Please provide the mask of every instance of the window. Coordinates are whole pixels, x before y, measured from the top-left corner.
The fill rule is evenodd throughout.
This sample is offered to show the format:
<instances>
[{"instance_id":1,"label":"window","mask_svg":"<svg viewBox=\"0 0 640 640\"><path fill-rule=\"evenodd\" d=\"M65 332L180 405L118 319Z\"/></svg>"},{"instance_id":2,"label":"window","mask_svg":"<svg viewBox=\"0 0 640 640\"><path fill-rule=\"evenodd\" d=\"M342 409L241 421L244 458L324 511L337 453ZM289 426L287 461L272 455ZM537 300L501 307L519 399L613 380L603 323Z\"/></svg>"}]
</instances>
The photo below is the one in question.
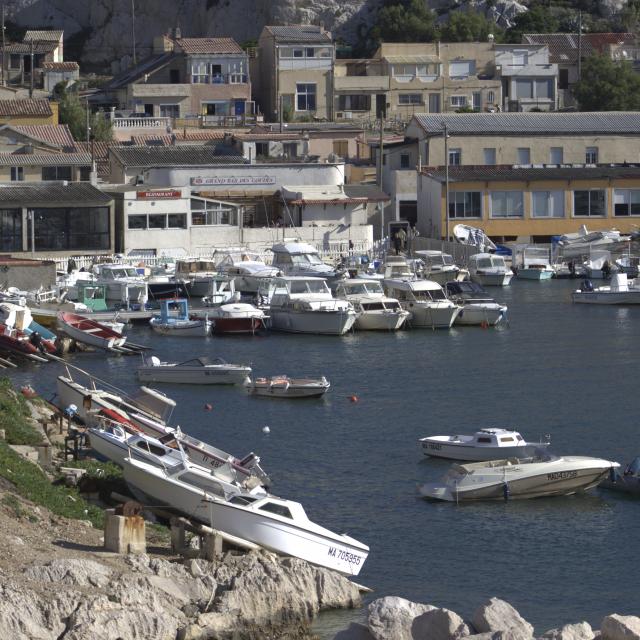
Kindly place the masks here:
<instances>
[{"instance_id":1,"label":"window","mask_svg":"<svg viewBox=\"0 0 640 640\"><path fill-rule=\"evenodd\" d=\"M33 210L35 221L35 246L40 250L106 250L110 248L109 218L109 209L105 207L92 208L84 207L68 208L41 208Z\"/></svg>"},{"instance_id":2,"label":"window","mask_svg":"<svg viewBox=\"0 0 640 640\"><path fill-rule=\"evenodd\" d=\"M482 218L481 201L481 192L449 192L449 218Z\"/></svg>"},{"instance_id":3,"label":"window","mask_svg":"<svg viewBox=\"0 0 640 640\"><path fill-rule=\"evenodd\" d=\"M515 84L515 97L518 99L551 99L553 96L553 86L551 80L544 79L540 80L526 79L516 79Z\"/></svg>"},{"instance_id":4,"label":"window","mask_svg":"<svg viewBox=\"0 0 640 640\"><path fill-rule=\"evenodd\" d=\"M452 107L465 107L467 104L467 96L455 95L450 97L450 103Z\"/></svg>"},{"instance_id":5,"label":"window","mask_svg":"<svg viewBox=\"0 0 640 640\"><path fill-rule=\"evenodd\" d=\"M393 76L396 77L409 76L413 77L416 73L416 66L411 64L393 64Z\"/></svg>"},{"instance_id":6,"label":"window","mask_svg":"<svg viewBox=\"0 0 640 640\"><path fill-rule=\"evenodd\" d=\"M490 193L491 205L491 218L523 218L523 192L519 191L495 191Z\"/></svg>"},{"instance_id":7,"label":"window","mask_svg":"<svg viewBox=\"0 0 640 640\"><path fill-rule=\"evenodd\" d=\"M541 80L536 80L534 85L535 91L535 98L540 99L551 99L553 96L553 88L552 81L547 79Z\"/></svg>"},{"instance_id":8,"label":"window","mask_svg":"<svg viewBox=\"0 0 640 640\"><path fill-rule=\"evenodd\" d=\"M208 67L207 63L201 62L192 62L191 67L191 73L192 83L196 84L201 83L209 83Z\"/></svg>"},{"instance_id":9,"label":"window","mask_svg":"<svg viewBox=\"0 0 640 640\"><path fill-rule=\"evenodd\" d=\"M530 148L517 148L517 164L524 165L528 165L531 163L530 154Z\"/></svg>"},{"instance_id":10,"label":"window","mask_svg":"<svg viewBox=\"0 0 640 640\"><path fill-rule=\"evenodd\" d=\"M288 507L276 503L270 502L266 502L263 506L259 507L261 510L269 512L284 517L292 519L291 513Z\"/></svg>"},{"instance_id":11,"label":"window","mask_svg":"<svg viewBox=\"0 0 640 640\"><path fill-rule=\"evenodd\" d=\"M568 69L559 69L558 86L559 89L569 89L569 76Z\"/></svg>"},{"instance_id":12,"label":"window","mask_svg":"<svg viewBox=\"0 0 640 640\"><path fill-rule=\"evenodd\" d=\"M256 156L268 157L269 155L269 143L265 142L256 142L255 146L256 148Z\"/></svg>"},{"instance_id":13,"label":"window","mask_svg":"<svg viewBox=\"0 0 640 640\"><path fill-rule=\"evenodd\" d=\"M338 98L338 110L355 111L370 111L371 107L371 95L340 95Z\"/></svg>"},{"instance_id":14,"label":"window","mask_svg":"<svg viewBox=\"0 0 640 640\"><path fill-rule=\"evenodd\" d=\"M305 48L305 53L307 58L311 58L315 57L315 49L312 47L309 47Z\"/></svg>"},{"instance_id":15,"label":"window","mask_svg":"<svg viewBox=\"0 0 640 640\"><path fill-rule=\"evenodd\" d=\"M147 215L129 215L127 218L128 225L128 229L147 229Z\"/></svg>"},{"instance_id":16,"label":"window","mask_svg":"<svg viewBox=\"0 0 640 640\"><path fill-rule=\"evenodd\" d=\"M42 181L59 181L63 180L72 181L72 171L71 167L42 167Z\"/></svg>"},{"instance_id":17,"label":"window","mask_svg":"<svg viewBox=\"0 0 640 640\"><path fill-rule=\"evenodd\" d=\"M495 96L494 91L491 90L487 92L487 103L488 105L492 105L495 104Z\"/></svg>"},{"instance_id":18,"label":"window","mask_svg":"<svg viewBox=\"0 0 640 640\"><path fill-rule=\"evenodd\" d=\"M174 228L187 229L187 218L186 214L167 214L167 228Z\"/></svg>"},{"instance_id":19,"label":"window","mask_svg":"<svg viewBox=\"0 0 640 640\"><path fill-rule=\"evenodd\" d=\"M614 193L614 216L633 216L640 215L640 190L622 190L616 189Z\"/></svg>"},{"instance_id":20,"label":"window","mask_svg":"<svg viewBox=\"0 0 640 640\"><path fill-rule=\"evenodd\" d=\"M529 99L533 98L533 84L531 80L521 79L516 79L515 84L515 97L518 99Z\"/></svg>"},{"instance_id":21,"label":"window","mask_svg":"<svg viewBox=\"0 0 640 640\"><path fill-rule=\"evenodd\" d=\"M338 157L343 158L347 158L349 154L348 144L348 140L333 140L333 151Z\"/></svg>"},{"instance_id":22,"label":"window","mask_svg":"<svg viewBox=\"0 0 640 640\"><path fill-rule=\"evenodd\" d=\"M448 165L461 165L461 158L462 150L459 148L453 148L448 150Z\"/></svg>"},{"instance_id":23,"label":"window","mask_svg":"<svg viewBox=\"0 0 640 640\"><path fill-rule=\"evenodd\" d=\"M604 190L592 189L594 190L580 190L574 191L574 216L606 216L606 196Z\"/></svg>"},{"instance_id":24,"label":"window","mask_svg":"<svg viewBox=\"0 0 640 640\"><path fill-rule=\"evenodd\" d=\"M166 226L166 214L150 214L148 217L148 229L164 229Z\"/></svg>"},{"instance_id":25,"label":"window","mask_svg":"<svg viewBox=\"0 0 640 640\"><path fill-rule=\"evenodd\" d=\"M127 219L129 229L173 229L186 228L187 225L186 214L169 214L160 213L156 214L141 214L129 215Z\"/></svg>"},{"instance_id":26,"label":"window","mask_svg":"<svg viewBox=\"0 0 640 640\"><path fill-rule=\"evenodd\" d=\"M18 54L11 54L9 60L9 68L12 69L21 69L22 65L22 56Z\"/></svg>"},{"instance_id":27,"label":"window","mask_svg":"<svg viewBox=\"0 0 640 640\"><path fill-rule=\"evenodd\" d=\"M286 158L293 158L297 157L298 153L298 144L295 142L291 142L289 143L283 143L283 153Z\"/></svg>"},{"instance_id":28,"label":"window","mask_svg":"<svg viewBox=\"0 0 640 640\"><path fill-rule=\"evenodd\" d=\"M0 250L5 251L23 251L22 240L22 213L20 209L2 209L0 212Z\"/></svg>"},{"instance_id":29,"label":"window","mask_svg":"<svg viewBox=\"0 0 640 640\"><path fill-rule=\"evenodd\" d=\"M420 93L415 94L398 94L398 105L418 105L422 104L422 97Z\"/></svg>"},{"instance_id":30,"label":"window","mask_svg":"<svg viewBox=\"0 0 640 640\"><path fill-rule=\"evenodd\" d=\"M170 75L170 83L173 84L180 84L180 70L178 69L170 69L169 73Z\"/></svg>"},{"instance_id":31,"label":"window","mask_svg":"<svg viewBox=\"0 0 640 640\"><path fill-rule=\"evenodd\" d=\"M484 164L487 165L496 165L496 148L483 148Z\"/></svg>"},{"instance_id":32,"label":"window","mask_svg":"<svg viewBox=\"0 0 640 640\"><path fill-rule=\"evenodd\" d=\"M528 63L528 51L524 50L514 50L512 53L512 66L526 66Z\"/></svg>"},{"instance_id":33,"label":"window","mask_svg":"<svg viewBox=\"0 0 640 640\"><path fill-rule=\"evenodd\" d=\"M11 174L11 181L24 181L24 168L22 167L11 167L10 176Z\"/></svg>"},{"instance_id":34,"label":"window","mask_svg":"<svg viewBox=\"0 0 640 640\"><path fill-rule=\"evenodd\" d=\"M473 92L472 95L472 106L474 110L479 111L481 108L481 92Z\"/></svg>"},{"instance_id":35,"label":"window","mask_svg":"<svg viewBox=\"0 0 640 640\"><path fill-rule=\"evenodd\" d=\"M161 104L160 107L160 117L179 118L180 116L180 108L178 104L169 104L165 105Z\"/></svg>"},{"instance_id":36,"label":"window","mask_svg":"<svg viewBox=\"0 0 640 640\"><path fill-rule=\"evenodd\" d=\"M196 226L205 225L209 226L216 225L237 225L237 208L225 203L192 198L191 201L191 217L192 225Z\"/></svg>"},{"instance_id":37,"label":"window","mask_svg":"<svg viewBox=\"0 0 640 640\"><path fill-rule=\"evenodd\" d=\"M598 164L598 147L587 147L585 151L585 164Z\"/></svg>"},{"instance_id":38,"label":"window","mask_svg":"<svg viewBox=\"0 0 640 640\"><path fill-rule=\"evenodd\" d=\"M315 111L316 107L316 84L296 83L296 111Z\"/></svg>"},{"instance_id":39,"label":"window","mask_svg":"<svg viewBox=\"0 0 640 640\"><path fill-rule=\"evenodd\" d=\"M410 167L410 154L408 153L402 153L400 156L400 168L403 169L409 169Z\"/></svg>"},{"instance_id":40,"label":"window","mask_svg":"<svg viewBox=\"0 0 640 640\"><path fill-rule=\"evenodd\" d=\"M459 78L463 79L475 74L475 60L468 60L466 61L457 61L449 63L449 78Z\"/></svg>"},{"instance_id":41,"label":"window","mask_svg":"<svg viewBox=\"0 0 640 640\"><path fill-rule=\"evenodd\" d=\"M563 147L550 147L550 164L563 164Z\"/></svg>"},{"instance_id":42,"label":"window","mask_svg":"<svg viewBox=\"0 0 640 640\"><path fill-rule=\"evenodd\" d=\"M565 199L563 190L555 191L536 191L532 192L532 218L563 218L565 215Z\"/></svg>"},{"instance_id":43,"label":"window","mask_svg":"<svg viewBox=\"0 0 640 640\"><path fill-rule=\"evenodd\" d=\"M293 57L296 58L300 58L304 57L304 49L298 48L294 48L293 51Z\"/></svg>"}]
</instances>

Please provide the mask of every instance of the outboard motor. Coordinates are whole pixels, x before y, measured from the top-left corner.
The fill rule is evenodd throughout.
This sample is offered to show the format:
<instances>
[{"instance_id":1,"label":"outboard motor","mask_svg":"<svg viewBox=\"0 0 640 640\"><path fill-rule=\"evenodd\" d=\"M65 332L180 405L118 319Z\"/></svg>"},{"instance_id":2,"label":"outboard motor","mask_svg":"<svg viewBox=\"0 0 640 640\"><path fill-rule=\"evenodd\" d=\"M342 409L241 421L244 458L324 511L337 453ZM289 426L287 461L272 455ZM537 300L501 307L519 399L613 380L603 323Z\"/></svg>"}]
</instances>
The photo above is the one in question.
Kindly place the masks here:
<instances>
[{"instance_id":1,"label":"outboard motor","mask_svg":"<svg viewBox=\"0 0 640 640\"><path fill-rule=\"evenodd\" d=\"M594 288L592 281L587 279L588 280L584 280L581 284L580 289L583 292L591 292L595 289Z\"/></svg>"}]
</instances>

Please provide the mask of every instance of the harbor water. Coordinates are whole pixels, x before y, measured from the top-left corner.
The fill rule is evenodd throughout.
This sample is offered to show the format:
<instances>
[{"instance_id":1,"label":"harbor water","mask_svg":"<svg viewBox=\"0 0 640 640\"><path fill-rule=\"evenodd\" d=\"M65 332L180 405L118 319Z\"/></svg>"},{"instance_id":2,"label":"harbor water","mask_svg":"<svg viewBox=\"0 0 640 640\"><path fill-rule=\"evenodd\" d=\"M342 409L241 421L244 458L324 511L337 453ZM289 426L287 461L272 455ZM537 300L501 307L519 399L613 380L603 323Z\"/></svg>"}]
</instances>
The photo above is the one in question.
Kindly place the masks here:
<instances>
[{"instance_id":1,"label":"harbor water","mask_svg":"<svg viewBox=\"0 0 640 640\"><path fill-rule=\"evenodd\" d=\"M274 481L273 493L302 502L310 518L336 531L345 532L371 546L370 556L357 580L375 590L368 598L395 595L452 609L466 618L491 595L505 599L535 626L536 633L570 622L586 620L596 628L606 613L640 614L640 594L634 581L640 561L637 533L640 522L640 500L600 490L569 497L459 505L429 502L418 497L417 485L441 477L449 463L425 458L416 444L425 435L467 433L489 426L516 428L530 441L550 433L553 452L601 457L625 463L640 453L638 427L640 308L575 305L569 296L577 281L526 282L514 280L510 287L491 290L498 300L509 304L508 325L496 328L463 327L445 331L415 330L392 334L354 333L340 338L278 334L250 337L175 338L158 336L141 324L127 329L133 341L150 345L161 360L180 361L204 355L252 365L256 375L326 376L333 386L323 399L289 401L248 396L242 387L155 385L177 401L173 420L187 432L240 456L255 450ZM134 390L137 358L86 353L68 356L70 362L122 388ZM64 369L59 363L26 366L10 374L19 385L28 383L48 399L55 391L55 377ZM362 610L323 614L315 627L323 639L362 616Z\"/></svg>"}]
</instances>

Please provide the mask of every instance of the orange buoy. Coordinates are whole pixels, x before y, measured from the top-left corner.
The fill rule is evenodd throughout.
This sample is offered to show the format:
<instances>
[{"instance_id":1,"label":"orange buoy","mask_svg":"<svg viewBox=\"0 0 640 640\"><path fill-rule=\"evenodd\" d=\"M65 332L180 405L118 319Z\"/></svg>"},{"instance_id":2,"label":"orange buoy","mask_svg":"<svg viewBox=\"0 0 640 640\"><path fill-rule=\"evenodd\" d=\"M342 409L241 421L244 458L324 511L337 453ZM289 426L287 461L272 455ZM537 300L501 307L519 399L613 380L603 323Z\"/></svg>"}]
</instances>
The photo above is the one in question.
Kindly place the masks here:
<instances>
[{"instance_id":1,"label":"orange buoy","mask_svg":"<svg viewBox=\"0 0 640 640\"><path fill-rule=\"evenodd\" d=\"M204 408L207 411L211 411L213 408L213 406L209 403L205 403Z\"/></svg>"},{"instance_id":2,"label":"orange buoy","mask_svg":"<svg viewBox=\"0 0 640 640\"><path fill-rule=\"evenodd\" d=\"M357 403L359 400L359 398L355 395L351 395L349 398L352 403Z\"/></svg>"}]
</instances>

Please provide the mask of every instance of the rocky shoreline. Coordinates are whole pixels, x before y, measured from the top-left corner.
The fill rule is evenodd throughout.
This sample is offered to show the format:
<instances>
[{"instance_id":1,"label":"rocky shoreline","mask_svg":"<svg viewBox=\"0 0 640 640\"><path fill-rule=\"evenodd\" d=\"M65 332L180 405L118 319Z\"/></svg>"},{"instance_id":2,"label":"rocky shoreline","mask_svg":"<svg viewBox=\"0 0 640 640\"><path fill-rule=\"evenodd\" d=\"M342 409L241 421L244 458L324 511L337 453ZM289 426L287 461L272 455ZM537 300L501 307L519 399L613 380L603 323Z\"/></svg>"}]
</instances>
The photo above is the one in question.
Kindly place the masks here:
<instances>
[{"instance_id":1,"label":"rocky shoreline","mask_svg":"<svg viewBox=\"0 0 640 640\"><path fill-rule=\"evenodd\" d=\"M536 638L543 640L640 640L640 617L615 614L604 617L598 630L594 630L588 622L570 623L558 628L551 629L539 635L534 633L534 627L528 622L508 603L497 598L492 598L476 609L470 620L465 620L455 612L427 604L416 603L397 597L385 597L373 601L368 607L366 624L354 623L334 636L333 640L530 640Z\"/></svg>"}]
</instances>

